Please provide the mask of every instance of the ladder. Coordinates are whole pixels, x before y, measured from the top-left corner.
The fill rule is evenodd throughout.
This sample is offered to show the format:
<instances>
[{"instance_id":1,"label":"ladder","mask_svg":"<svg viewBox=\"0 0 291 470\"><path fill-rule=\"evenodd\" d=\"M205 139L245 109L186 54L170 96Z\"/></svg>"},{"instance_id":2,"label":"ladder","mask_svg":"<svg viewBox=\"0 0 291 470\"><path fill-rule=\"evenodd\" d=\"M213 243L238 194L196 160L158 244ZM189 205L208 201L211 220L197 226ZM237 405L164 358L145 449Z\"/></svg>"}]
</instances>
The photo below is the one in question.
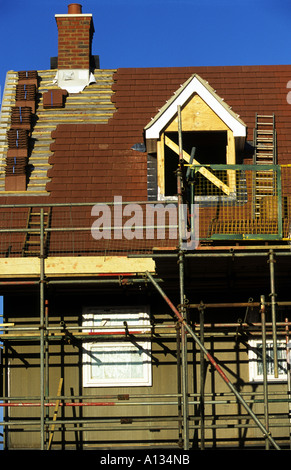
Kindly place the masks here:
<instances>
[{"instance_id":1,"label":"ladder","mask_svg":"<svg viewBox=\"0 0 291 470\"><path fill-rule=\"evenodd\" d=\"M276 140L275 115L264 115L256 114L254 134L254 146L255 150L254 157L254 163L257 165L275 165L277 160L276 149ZM255 172L254 183L254 216L258 218L261 214L262 199L267 196L274 196L276 192L276 185L275 172L272 170L260 170L259 169Z\"/></svg>"},{"instance_id":2,"label":"ladder","mask_svg":"<svg viewBox=\"0 0 291 470\"><path fill-rule=\"evenodd\" d=\"M25 239L22 251L22 256L40 256L40 242L41 216L40 209L31 207L30 206L27 218L26 229L28 229L25 235ZM48 228L50 226L51 214L51 208L49 208L48 211L44 212L44 228ZM48 242L48 232L44 232L44 249L46 253ZM34 230L37 229L37 231Z\"/></svg>"}]
</instances>

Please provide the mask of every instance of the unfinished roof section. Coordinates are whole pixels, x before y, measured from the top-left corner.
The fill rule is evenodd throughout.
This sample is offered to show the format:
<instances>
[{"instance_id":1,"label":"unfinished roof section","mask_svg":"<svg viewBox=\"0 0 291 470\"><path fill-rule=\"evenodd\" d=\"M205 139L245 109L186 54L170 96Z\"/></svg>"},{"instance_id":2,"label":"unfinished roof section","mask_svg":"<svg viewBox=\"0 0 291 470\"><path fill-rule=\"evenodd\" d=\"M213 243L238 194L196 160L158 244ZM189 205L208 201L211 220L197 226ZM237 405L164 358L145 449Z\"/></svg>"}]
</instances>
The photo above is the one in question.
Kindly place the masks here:
<instances>
[{"instance_id":1,"label":"unfinished roof section","mask_svg":"<svg viewBox=\"0 0 291 470\"><path fill-rule=\"evenodd\" d=\"M95 82L77 94L69 94L64 96L61 89L53 82L57 69L37 71L39 82L36 108L32 114L32 121L33 125L30 130L27 167L27 187L21 191L17 190L8 191L5 189L7 161L9 148L8 136L7 134L11 127L13 110L16 106L16 90L18 83L18 72L8 71L3 97L2 111L0 119L0 198L4 196L49 196L46 186L50 179L47 172L51 167L49 161L54 151L50 148L54 141L52 133L60 125L99 124L103 125L107 123L116 111L114 104L111 102L113 77L115 70L102 70L98 69L94 71ZM72 140L61 143L72 144ZM61 102L56 102L58 97L62 98ZM68 167L65 170L69 178Z\"/></svg>"},{"instance_id":2,"label":"unfinished roof section","mask_svg":"<svg viewBox=\"0 0 291 470\"><path fill-rule=\"evenodd\" d=\"M162 133L169 124L177 115L177 107L179 106L184 107L194 95L198 95L205 103L225 124L233 133L233 135L240 146L244 143L246 136L246 125L240 118L216 93L214 89L210 86L208 82L204 80L197 74L193 74L160 110L159 112L145 128L145 139L159 139Z\"/></svg>"}]
</instances>

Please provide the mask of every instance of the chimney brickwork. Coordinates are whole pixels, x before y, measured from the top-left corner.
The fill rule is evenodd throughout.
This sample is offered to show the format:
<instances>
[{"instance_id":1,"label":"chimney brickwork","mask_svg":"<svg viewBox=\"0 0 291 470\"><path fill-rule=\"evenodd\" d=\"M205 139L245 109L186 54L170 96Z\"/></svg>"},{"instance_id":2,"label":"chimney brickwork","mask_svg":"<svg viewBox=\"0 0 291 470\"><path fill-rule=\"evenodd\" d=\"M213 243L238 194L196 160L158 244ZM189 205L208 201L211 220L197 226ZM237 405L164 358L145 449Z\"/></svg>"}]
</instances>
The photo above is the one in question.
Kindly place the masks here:
<instances>
[{"instance_id":1,"label":"chimney brickwork","mask_svg":"<svg viewBox=\"0 0 291 470\"><path fill-rule=\"evenodd\" d=\"M76 11L69 4L69 13L65 15L55 15L58 29L58 69L90 69L91 47L94 31L92 15L79 13L70 13L70 11Z\"/></svg>"}]
</instances>

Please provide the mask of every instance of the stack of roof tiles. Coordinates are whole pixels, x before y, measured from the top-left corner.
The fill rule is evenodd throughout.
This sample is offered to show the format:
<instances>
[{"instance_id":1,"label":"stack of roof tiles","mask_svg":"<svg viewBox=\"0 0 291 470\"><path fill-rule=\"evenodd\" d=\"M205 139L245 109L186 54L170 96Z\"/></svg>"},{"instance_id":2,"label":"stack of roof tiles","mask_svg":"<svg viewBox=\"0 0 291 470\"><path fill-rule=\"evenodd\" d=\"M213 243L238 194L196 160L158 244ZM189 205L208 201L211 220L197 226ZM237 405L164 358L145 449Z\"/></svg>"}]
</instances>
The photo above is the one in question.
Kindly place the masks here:
<instances>
[{"instance_id":1,"label":"stack of roof tiles","mask_svg":"<svg viewBox=\"0 0 291 470\"><path fill-rule=\"evenodd\" d=\"M27 130L21 129L9 129L7 133L8 141L8 145L10 149L19 149L28 148L28 134Z\"/></svg>"},{"instance_id":2,"label":"stack of roof tiles","mask_svg":"<svg viewBox=\"0 0 291 470\"><path fill-rule=\"evenodd\" d=\"M67 90L58 89L55 89L48 91L43 94L43 105L44 109L53 108L62 108L64 105L64 99L67 94Z\"/></svg>"},{"instance_id":3,"label":"stack of roof tiles","mask_svg":"<svg viewBox=\"0 0 291 470\"><path fill-rule=\"evenodd\" d=\"M38 77L36 71L18 72L18 84L16 85L15 100L15 105L11 110L11 119L10 128L7 132L8 149L6 158L5 179L5 186L6 190L15 190L17 191L26 189L27 172L27 168L29 153L29 141L32 130L32 114L35 113L37 84Z\"/></svg>"},{"instance_id":4,"label":"stack of roof tiles","mask_svg":"<svg viewBox=\"0 0 291 470\"><path fill-rule=\"evenodd\" d=\"M8 136L8 144L9 148L6 160L6 168L5 172L6 176L26 175L26 170L28 158L28 134L27 130L19 129L11 129L7 132Z\"/></svg>"},{"instance_id":5,"label":"stack of roof tiles","mask_svg":"<svg viewBox=\"0 0 291 470\"><path fill-rule=\"evenodd\" d=\"M16 107L16 106L12 108L11 113L11 124L10 129L25 129L29 131L31 130L32 118L31 108L27 106L21 107L23 106Z\"/></svg>"},{"instance_id":6,"label":"stack of roof tiles","mask_svg":"<svg viewBox=\"0 0 291 470\"><path fill-rule=\"evenodd\" d=\"M35 85L26 85L25 83L21 84L23 83L16 85L16 102L24 100L27 101L35 100L35 96L36 92Z\"/></svg>"},{"instance_id":7,"label":"stack of roof tiles","mask_svg":"<svg viewBox=\"0 0 291 470\"><path fill-rule=\"evenodd\" d=\"M6 176L10 176L25 175L26 173L27 162L27 158L25 157L7 157L6 164Z\"/></svg>"},{"instance_id":8,"label":"stack of roof tiles","mask_svg":"<svg viewBox=\"0 0 291 470\"><path fill-rule=\"evenodd\" d=\"M16 86L16 106L25 106L29 102L35 103L36 95L36 86L33 84L29 84L21 83ZM35 109L34 107L34 111L35 113Z\"/></svg>"},{"instance_id":9,"label":"stack of roof tiles","mask_svg":"<svg viewBox=\"0 0 291 470\"><path fill-rule=\"evenodd\" d=\"M19 71L18 73L18 77L19 83L22 83L23 80L27 85L27 83L31 83L36 84L38 80L38 75L37 71L33 70L29 70L31 71Z\"/></svg>"}]
</instances>

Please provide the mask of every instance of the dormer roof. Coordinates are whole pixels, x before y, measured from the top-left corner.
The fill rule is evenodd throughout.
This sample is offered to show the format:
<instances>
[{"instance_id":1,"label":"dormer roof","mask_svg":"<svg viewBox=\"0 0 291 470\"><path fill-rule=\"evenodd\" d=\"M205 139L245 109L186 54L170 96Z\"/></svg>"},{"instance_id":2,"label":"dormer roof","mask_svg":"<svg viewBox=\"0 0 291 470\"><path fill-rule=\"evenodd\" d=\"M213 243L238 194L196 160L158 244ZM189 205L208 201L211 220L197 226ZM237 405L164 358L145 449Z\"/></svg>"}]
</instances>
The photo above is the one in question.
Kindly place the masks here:
<instances>
[{"instance_id":1,"label":"dormer roof","mask_svg":"<svg viewBox=\"0 0 291 470\"><path fill-rule=\"evenodd\" d=\"M183 107L186 103L194 94L198 94L204 101L231 130L232 130L234 137L245 138L246 136L246 125L234 111L224 101L209 84L197 74L195 73L183 84L165 104L156 115L145 127L145 139L159 139L161 133L167 126L177 113L177 107L179 106Z\"/></svg>"}]
</instances>

